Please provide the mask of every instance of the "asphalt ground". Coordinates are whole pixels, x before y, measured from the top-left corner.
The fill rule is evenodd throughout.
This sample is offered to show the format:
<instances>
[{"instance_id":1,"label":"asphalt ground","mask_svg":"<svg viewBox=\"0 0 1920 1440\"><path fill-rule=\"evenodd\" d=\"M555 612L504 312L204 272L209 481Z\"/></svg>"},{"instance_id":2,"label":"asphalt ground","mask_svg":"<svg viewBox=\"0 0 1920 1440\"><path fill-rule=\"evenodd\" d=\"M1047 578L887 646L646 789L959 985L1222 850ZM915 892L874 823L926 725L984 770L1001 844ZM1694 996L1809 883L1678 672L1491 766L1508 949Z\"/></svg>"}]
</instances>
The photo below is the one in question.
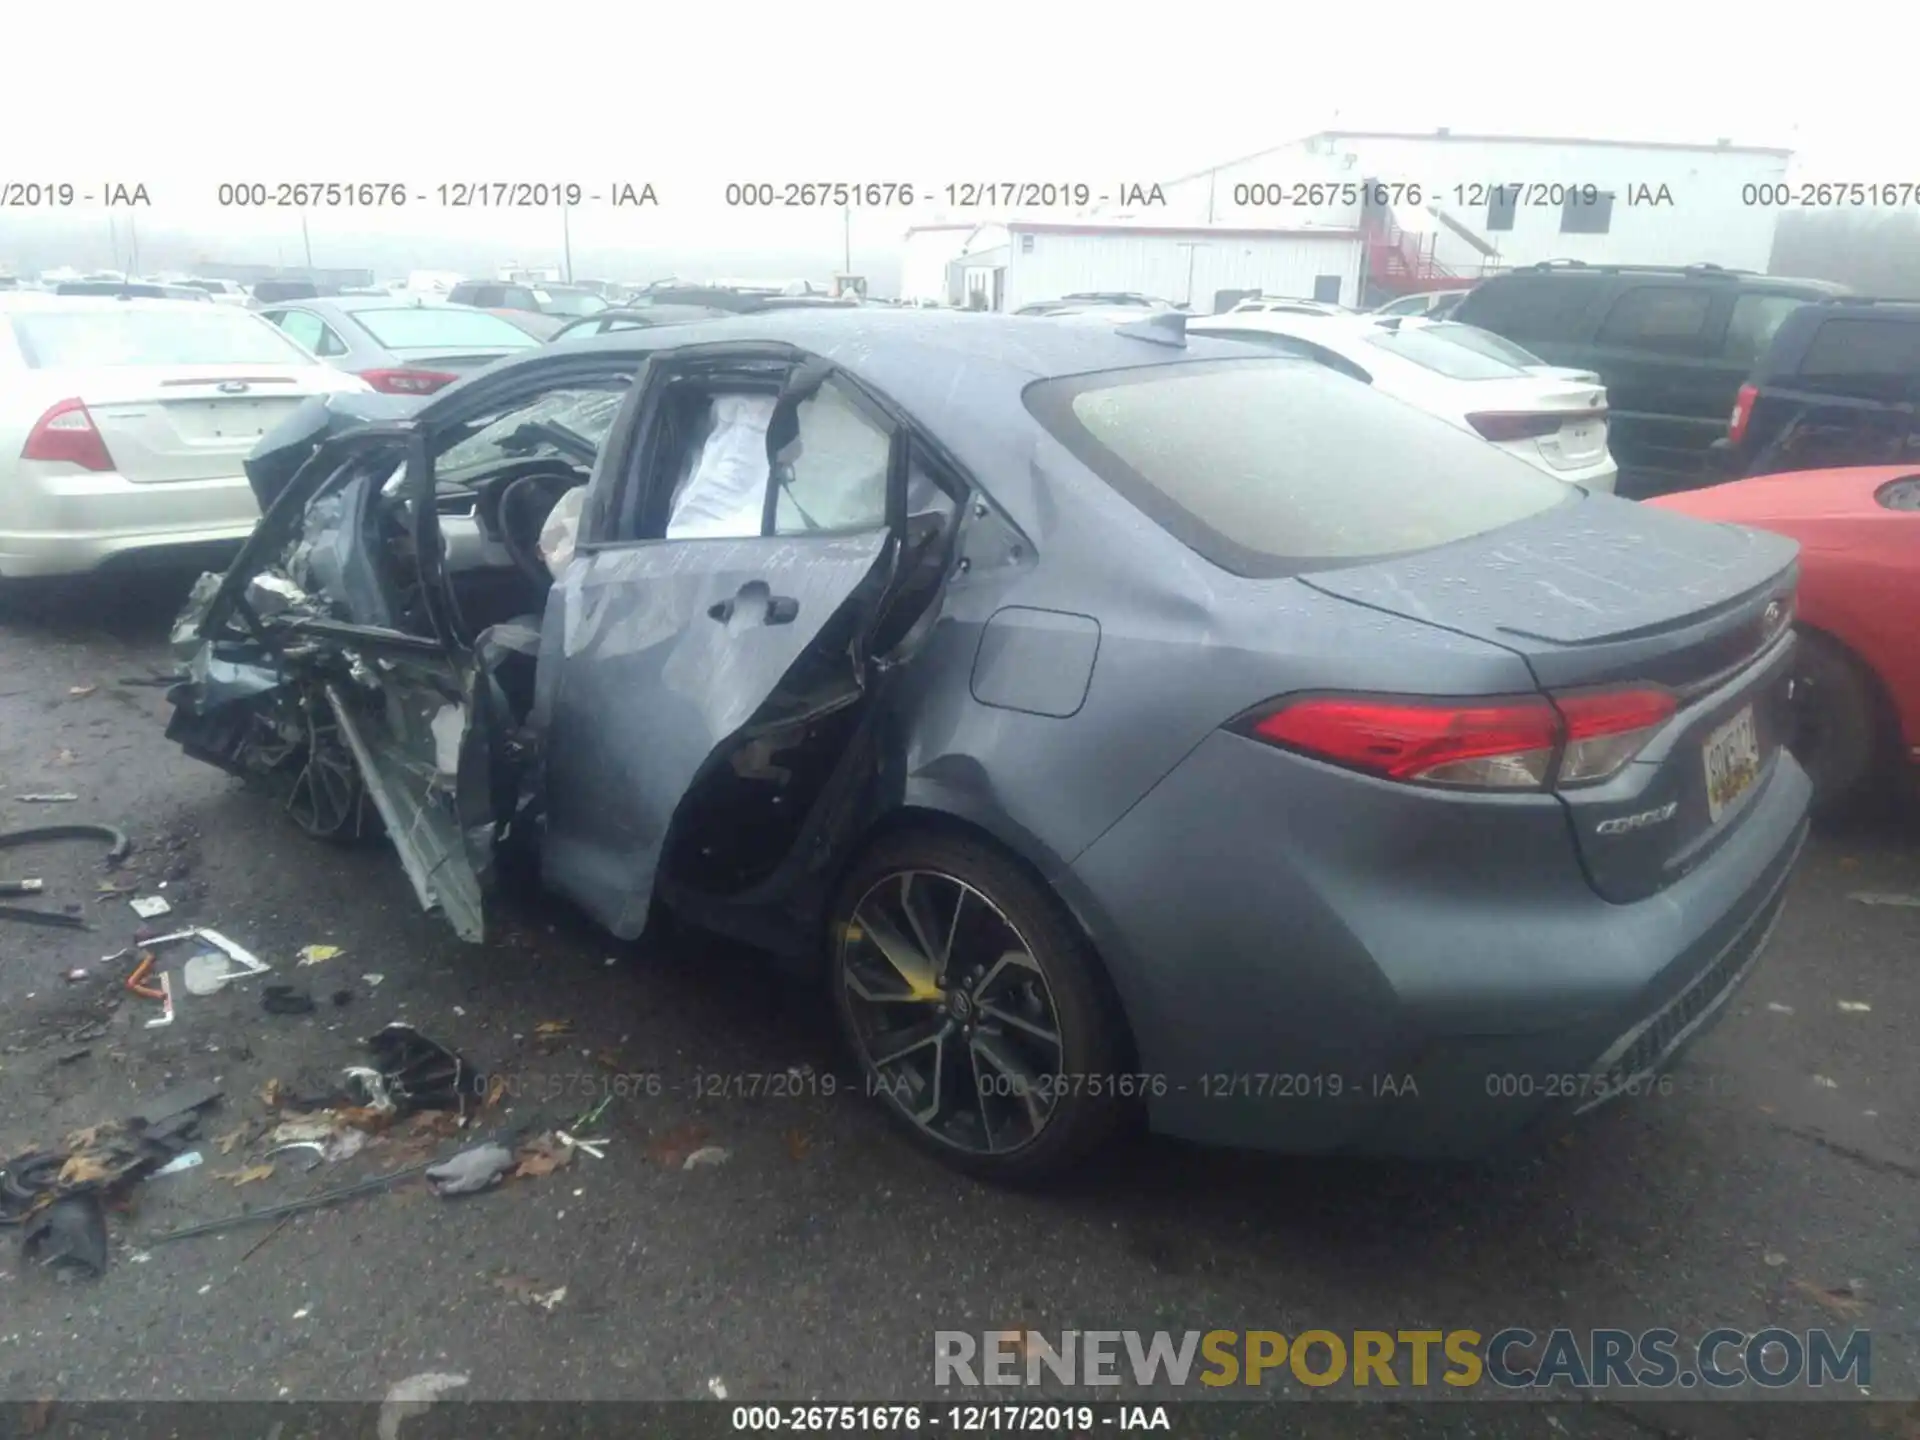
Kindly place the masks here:
<instances>
[{"instance_id":1,"label":"asphalt ground","mask_svg":"<svg viewBox=\"0 0 1920 1440\"><path fill-rule=\"evenodd\" d=\"M517 899L489 944L468 947L419 909L390 851L309 842L261 795L183 756L164 739L165 632L190 576L76 586L0 610L0 829L87 818L122 826L137 848L116 873L84 842L0 852L0 874L45 878L44 909L75 905L96 927L86 933L0 923L0 1154L46 1146L188 1080L219 1083L196 1170L145 1181L110 1219L112 1261L101 1278L70 1284L0 1248L0 1399L16 1402L374 1400L423 1371L465 1375L459 1401L978 1400L932 1384L934 1330L1374 1330L1535 1328L1871 1330L1871 1385L1829 1388L1848 1405L1809 1404L1804 1389L1751 1410L1675 1389L1541 1403L1352 1405L1353 1388L1307 1389L1281 1368L1266 1378L1281 1421L1215 1406L1206 1433L1678 1436L1911 1434L1920 1392L1914 1214L1920 1167L1920 1082L1910 1038L1920 1006L1920 908L1862 903L1854 894L1920 894L1920 823L1902 811L1815 835L1768 957L1667 1093L1621 1102L1541 1152L1470 1167L1289 1160L1141 1141L1057 1195L1007 1193L963 1180L900 1142L854 1081L820 998L780 981L749 952L698 936L620 947L560 905ZM419 1179L295 1219L161 1244L161 1231L299 1198L448 1152L460 1142L396 1133L310 1173L297 1152L260 1178L265 1086L320 1087L365 1058L361 1039L395 1018L410 1021L506 1083L481 1127L544 1131L605 1098L605 1153L462 1200L435 1197ZM258 980L179 1000L173 1026L119 986L126 964L101 965L141 924L107 882L170 900L160 926L211 925L319 999L312 1015L265 1014ZM341 953L307 968L295 953L318 943ZM30 793L73 793L71 803L19 803ZM1167 1399L1126 1388L1096 1398Z\"/></svg>"}]
</instances>

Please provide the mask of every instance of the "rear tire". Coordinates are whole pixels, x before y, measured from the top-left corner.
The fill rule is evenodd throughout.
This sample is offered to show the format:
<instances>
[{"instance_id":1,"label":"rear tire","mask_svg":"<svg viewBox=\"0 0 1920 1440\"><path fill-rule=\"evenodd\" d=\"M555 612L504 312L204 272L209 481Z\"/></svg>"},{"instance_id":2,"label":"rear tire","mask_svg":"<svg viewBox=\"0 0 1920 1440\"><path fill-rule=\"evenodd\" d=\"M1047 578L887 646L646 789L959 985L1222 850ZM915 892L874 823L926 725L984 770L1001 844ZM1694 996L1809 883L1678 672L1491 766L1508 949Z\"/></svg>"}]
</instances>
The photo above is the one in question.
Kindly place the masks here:
<instances>
[{"instance_id":1,"label":"rear tire","mask_svg":"<svg viewBox=\"0 0 1920 1440\"><path fill-rule=\"evenodd\" d=\"M828 975L835 1011L868 1093L913 1140L961 1171L999 1183L1033 1185L1059 1180L1112 1138L1135 1104L1123 1074L1130 1048L1122 1015L1084 935L1051 892L1021 865L986 842L936 831L916 830L885 836L856 864L841 886L830 921Z\"/></svg>"},{"instance_id":2,"label":"rear tire","mask_svg":"<svg viewBox=\"0 0 1920 1440\"><path fill-rule=\"evenodd\" d=\"M1882 772L1888 748L1879 691L1870 672L1848 650L1822 634L1802 630L1798 636L1798 651L1794 664L1794 735L1789 747L1813 783L1813 811L1822 816L1836 815L1859 805Z\"/></svg>"}]
</instances>

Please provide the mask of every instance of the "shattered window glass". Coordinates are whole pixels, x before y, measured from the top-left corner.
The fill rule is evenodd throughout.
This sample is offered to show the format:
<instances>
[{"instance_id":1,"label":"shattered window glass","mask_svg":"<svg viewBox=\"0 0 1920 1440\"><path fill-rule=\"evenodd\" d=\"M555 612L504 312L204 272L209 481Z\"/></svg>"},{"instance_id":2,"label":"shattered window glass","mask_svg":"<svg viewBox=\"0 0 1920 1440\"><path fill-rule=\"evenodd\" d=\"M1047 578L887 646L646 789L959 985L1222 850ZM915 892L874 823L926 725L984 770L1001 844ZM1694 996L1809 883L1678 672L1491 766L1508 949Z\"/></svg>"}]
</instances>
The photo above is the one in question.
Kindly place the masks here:
<instances>
[{"instance_id":1,"label":"shattered window glass","mask_svg":"<svg viewBox=\"0 0 1920 1440\"><path fill-rule=\"evenodd\" d=\"M484 423L481 428L440 453L435 467L442 476L496 465L505 460L538 457L563 459L587 469L610 431L626 392L620 389L555 390L543 394Z\"/></svg>"}]
</instances>

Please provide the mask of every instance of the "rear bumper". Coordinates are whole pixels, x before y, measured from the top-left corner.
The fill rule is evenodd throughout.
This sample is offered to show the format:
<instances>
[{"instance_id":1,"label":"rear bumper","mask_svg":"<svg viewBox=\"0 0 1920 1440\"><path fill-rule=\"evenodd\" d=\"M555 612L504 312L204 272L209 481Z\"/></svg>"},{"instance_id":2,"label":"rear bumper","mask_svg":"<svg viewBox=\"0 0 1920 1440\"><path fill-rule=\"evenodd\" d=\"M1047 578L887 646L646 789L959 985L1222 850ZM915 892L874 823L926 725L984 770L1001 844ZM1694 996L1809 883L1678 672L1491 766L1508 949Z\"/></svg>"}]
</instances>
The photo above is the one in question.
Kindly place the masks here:
<instances>
[{"instance_id":1,"label":"rear bumper","mask_svg":"<svg viewBox=\"0 0 1920 1440\"><path fill-rule=\"evenodd\" d=\"M0 495L0 578L27 578L87 573L123 559L158 558L171 549L193 551L245 541L260 516L255 498L244 474L203 480L136 484L118 474L85 471L72 466L21 462Z\"/></svg>"},{"instance_id":2,"label":"rear bumper","mask_svg":"<svg viewBox=\"0 0 1920 1440\"><path fill-rule=\"evenodd\" d=\"M1663 1091L1649 1082L1716 1018L1762 952L1804 838L1810 788L1800 768L1782 755L1738 830L1701 867L1647 901L1619 906L1599 898L1581 872L1559 803L1548 796L1500 801L1489 825L1446 795L1409 799L1405 788L1364 780L1224 734L1212 738L1074 864L1061 886L1105 957L1133 1026L1154 1129L1203 1142L1294 1151L1465 1157L1495 1149L1612 1099L1645 1104Z\"/></svg>"}]
</instances>

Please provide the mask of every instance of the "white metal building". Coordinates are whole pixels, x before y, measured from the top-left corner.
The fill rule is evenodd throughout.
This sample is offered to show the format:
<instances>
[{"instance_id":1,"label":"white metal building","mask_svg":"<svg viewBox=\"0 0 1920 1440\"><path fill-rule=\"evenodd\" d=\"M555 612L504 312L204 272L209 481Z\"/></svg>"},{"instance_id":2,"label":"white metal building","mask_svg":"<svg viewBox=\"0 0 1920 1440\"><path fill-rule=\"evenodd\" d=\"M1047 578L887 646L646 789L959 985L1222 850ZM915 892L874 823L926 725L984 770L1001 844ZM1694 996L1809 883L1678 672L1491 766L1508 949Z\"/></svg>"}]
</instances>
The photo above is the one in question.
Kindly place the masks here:
<instances>
[{"instance_id":1,"label":"white metal building","mask_svg":"<svg viewBox=\"0 0 1920 1440\"><path fill-rule=\"evenodd\" d=\"M1428 133L1324 132L1165 183L1169 220L1218 226L1344 226L1367 232L1370 299L1549 259L1578 259L1589 263L1702 264L1765 271L1772 250L1777 209L1759 202L1756 188L1783 180L1791 151L1720 143L1688 144L1454 134L1444 129Z\"/></svg>"},{"instance_id":2,"label":"white metal building","mask_svg":"<svg viewBox=\"0 0 1920 1440\"><path fill-rule=\"evenodd\" d=\"M1076 292L1127 291L1148 294L1210 314L1222 296L1252 291L1355 303L1361 286L1363 250L1358 232L1351 229L1247 227L1155 224L1132 220L1111 221L1018 219L972 226L946 269L946 284L935 298L964 306L980 295L986 309L1009 311ZM922 254L938 253L930 241ZM904 289L907 298L924 298Z\"/></svg>"}]
</instances>

